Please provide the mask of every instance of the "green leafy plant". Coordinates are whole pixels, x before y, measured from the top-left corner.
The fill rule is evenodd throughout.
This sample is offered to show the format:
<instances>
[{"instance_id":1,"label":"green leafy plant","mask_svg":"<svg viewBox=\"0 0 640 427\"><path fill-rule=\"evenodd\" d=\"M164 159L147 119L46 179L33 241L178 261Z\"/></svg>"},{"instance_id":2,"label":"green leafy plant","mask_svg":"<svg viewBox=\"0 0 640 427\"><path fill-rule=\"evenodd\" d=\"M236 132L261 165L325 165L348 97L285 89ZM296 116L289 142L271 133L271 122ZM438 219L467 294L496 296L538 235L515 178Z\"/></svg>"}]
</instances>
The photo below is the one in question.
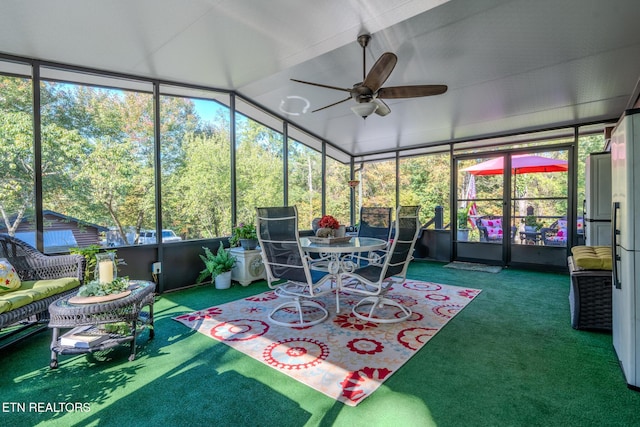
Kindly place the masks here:
<instances>
[{"instance_id":1,"label":"green leafy plant","mask_svg":"<svg viewBox=\"0 0 640 427\"><path fill-rule=\"evenodd\" d=\"M536 216L534 215L527 215L524 219L523 221L525 225L526 226L530 227L534 227L538 232L544 225L543 223L538 221Z\"/></svg>"},{"instance_id":2,"label":"green leafy plant","mask_svg":"<svg viewBox=\"0 0 640 427\"><path fill-rule=\"evenodd\" d=\"M205 265L205 269L201 271L195 283L201 283L210 277L213 279L220 274L232 270L236 262L236 257L231 255L228 251L225 250L222 242L221 241L217 253L214 255L208 247L203 247L204 251L204 255L199 255Z\"/></svg>"},{"instance_id":3,"label":"green leafy plant","mask_svg":"<svg viewBox=\"0 0 640 427\"><path fill-rule=\"evenodd\" d=\"M78 296L86 297L91 296L102 296L119 293L120 293L128 289L129 283L128 277L118 277L111 282L107 283L101 283L97 280L91 281L79 288L78 292Z\"/></svg>"},{"instance_id":4,"label":"green leafy plant","mask_svg":"<svg viewBox=\"0 0 640 427\"><path fill-rule=\"evenodd\" d=\"M83 248L73 247L69 248L69 252L72 254L78 254L84 256L86 261L85 265L84 278L84 283L88 284L93 278L96 266L96 254L102 251L102 247L98 245L90 245ZM125 265L124 260L116 258L116 265ZM107 250L106 253L112 253L116 254L116 250Z\"/></svg>"},{"instance_id":5,"label":"green leafy plant","mask_svg":"<svg viewBox=\"0 0 640 427\"><path fill-rule=\"evenodd\" d=\"M241 223L233 229L232 237L229 240L230 246L234 247L238 246L240 239L257 239L257 234L255 224L251 223Z\"/></svg>"},{"instance_id":6,"label":"green leafy plant","mask_svg":"<svg viewBox=\"0 0 640 427\"><path fill-rule=\"evenodd\" d=\"M458 210L457 217L457 228L460 229L468 229L468 222L469 218L467 209L465 208L461 208Z\"/></svg>"}]
</instances>

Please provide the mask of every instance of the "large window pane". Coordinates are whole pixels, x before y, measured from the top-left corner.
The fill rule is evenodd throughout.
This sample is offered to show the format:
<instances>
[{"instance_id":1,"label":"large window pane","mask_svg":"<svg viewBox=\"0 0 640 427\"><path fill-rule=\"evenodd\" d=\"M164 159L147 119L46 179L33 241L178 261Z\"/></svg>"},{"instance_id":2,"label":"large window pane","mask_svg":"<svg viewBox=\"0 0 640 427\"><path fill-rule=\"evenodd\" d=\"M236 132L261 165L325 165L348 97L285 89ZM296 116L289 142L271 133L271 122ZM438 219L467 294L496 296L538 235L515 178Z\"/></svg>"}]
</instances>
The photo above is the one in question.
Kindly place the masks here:
<instances>
[{"instance_id":1,"label":"large window pane","mask_svg":"<svg viewBox=\"0 0 640 427\"><path fill-rule=\"evenodd\" d=\"M400 205L416 205L421 206L420 216L421 224L425 224L435 216L436 207L440 206L443 210L443 225L449 224L450 164L450 156L447 152L401 159L400 163Z\"/></svg>"},{"instance_id":2,"label":"large window pane","mask_svg":"<svg viewBox=\"0 0 640 427\"><path fill-rule=\"evenodd\" d=\"M334 159L328 156L326 159L326 213L335 217L341 224L348 225L351 223L350 218L350 199L351 191L358 192L359 186L352 190L348 184L350 176L350 166Z\"/></svg>"},{"instance_id":3,"label":"large window pane","mask_svg":"<svg viewBox=\"0 0 640 427\"><path fill-rule=\"evenodd\" d=\"M236 159L237 223L255 222L255 207L280 206L284 205L283 143L284 139L282 134L240 114L236 114Z\"/></svg>"},{"instance_id":4,"label":"large window pane","mask_svg":"<svg viewBox=\"0 0 640 427\"><path fill-rule=\"evenodd\" d=\"M162 218L163 228L172 230L183 239L211 238L231 234L231 189L230 156L229 108L213 100L166 96L160 96L162 195Z\"/></svg>"},{"instance_id":5,"label":"large window pane","mask_svg":"<svg viewBox=\"0 0 640 427\"><path fill-rule=\"evenodd\" d=\"M321 216L322 188L322 155L317 151L310 148L299 142L289 139L288 146L288 201L289 205L297 205L299 220L299 227L302 229L310 229L313 218Z\"/></svg>"},{"instance_id":6,"label":"large window pane","mask_svg":"<svg viewBox=\"0 0 640 427\"><path fill-rule=\"evenodd\" d=\"M42 114L43 204L45 210L51 211L51 220L45 215L45 250L62 250L74 245L70 231L78 247L99 243L111 246L136 244L141 231L156 229L155 205L153 114L151 93L146 93L47 81L41 83ZM50 232L54 237L47 242L46 232Z\"/></svg>"},{"instance_id":7,"label":"large window pane","mask_svg":"<svg viewBox=\"0 0 640 427\"><path fill-rule=\"evenodd\" d=\"M395 160L389 160L387 161L368 162L362 163L361 171L359 171L361 191L361 196L358 201L360 204L357 209L358 213L361 206L377 206L390 207L395 210L396 204L396 164Z\"/></svg>"},{"instance_id":8,"label":"large window pane","mask_svg":"<svg viewBox=\"0 0 640 427\"><path fill-rule=\"evenodd\" d=\"M32 83L31 79L5 76L0 76L0 156L3 160L3 166L0 170L0 212L2 219L0 226L0 232L15 235L29 241L35 246L34 189L34 156L33 133L32 94Z\"/></svg>"}]
</instances>

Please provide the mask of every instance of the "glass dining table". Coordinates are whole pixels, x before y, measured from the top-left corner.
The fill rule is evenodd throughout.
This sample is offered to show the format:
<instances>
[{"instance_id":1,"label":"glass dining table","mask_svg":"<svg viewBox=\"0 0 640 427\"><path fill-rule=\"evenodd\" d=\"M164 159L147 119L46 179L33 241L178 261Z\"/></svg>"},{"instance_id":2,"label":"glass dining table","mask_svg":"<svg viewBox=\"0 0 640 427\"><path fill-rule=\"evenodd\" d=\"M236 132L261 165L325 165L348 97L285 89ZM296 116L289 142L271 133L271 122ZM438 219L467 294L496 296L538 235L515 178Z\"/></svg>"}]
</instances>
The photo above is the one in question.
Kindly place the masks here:
<instances>
[{"instance_id":1,"label":"glass dining table","mask_svg":"<svg viewBox=\"0 0 640 427\"><path fill-rule=\"evenodd\" d=\"M300 242L302 249L309 254L315 254L319 257L311 263L311 268L328 272L335 275L345 271L351 271L356 268L357 264L352 259L351 255L357 253L375 252L384 249L387 245L387 241L381 239L365 237L353 237L335 242L327 241L327 239L319 239L311 237L301 237Z\"/></svg>"},{"instance_id":2,"label":"glass dining table","mask_svg":"<svg viewBox=\"0 0 640 427\"><path fill-rule=\"evenodd\" d=\"M352 237L349 239L344 238L339 240L333 241L311 237L301 237L300 242L301 248L311 256L310 267L313 270L327 272L334 276L336 285L335 293L336 301L336 312L340 313L340 293L338 275L343 272L350 272L357 269L358 263L353 256L357 254L370 253L385 249L387 245L387 241L381 239L365 237Z\"/></svg>"}]
</instances>

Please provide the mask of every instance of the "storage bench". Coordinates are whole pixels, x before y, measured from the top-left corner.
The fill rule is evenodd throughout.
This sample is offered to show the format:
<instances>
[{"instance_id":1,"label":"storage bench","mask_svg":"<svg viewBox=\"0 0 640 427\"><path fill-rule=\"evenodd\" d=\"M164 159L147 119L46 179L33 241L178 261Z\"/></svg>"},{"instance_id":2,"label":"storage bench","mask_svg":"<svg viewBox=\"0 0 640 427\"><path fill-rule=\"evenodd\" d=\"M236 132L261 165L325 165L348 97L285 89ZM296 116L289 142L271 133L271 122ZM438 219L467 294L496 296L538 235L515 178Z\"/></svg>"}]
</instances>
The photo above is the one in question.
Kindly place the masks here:
<instances>
[{"instance_id":1,"label":"storage bench","mask_svg":"<svg viewBox=\"0 0 640 427\"><path fill-rule=\"evenodd\" d=\"M569 296L572 327L576 329L611 331L612 327L612 282L611 259L611 248L602 246L577 246L572 249L572 256L568 257L568 265L571 279L571 283Z\"/></svg>"}]
</instances>

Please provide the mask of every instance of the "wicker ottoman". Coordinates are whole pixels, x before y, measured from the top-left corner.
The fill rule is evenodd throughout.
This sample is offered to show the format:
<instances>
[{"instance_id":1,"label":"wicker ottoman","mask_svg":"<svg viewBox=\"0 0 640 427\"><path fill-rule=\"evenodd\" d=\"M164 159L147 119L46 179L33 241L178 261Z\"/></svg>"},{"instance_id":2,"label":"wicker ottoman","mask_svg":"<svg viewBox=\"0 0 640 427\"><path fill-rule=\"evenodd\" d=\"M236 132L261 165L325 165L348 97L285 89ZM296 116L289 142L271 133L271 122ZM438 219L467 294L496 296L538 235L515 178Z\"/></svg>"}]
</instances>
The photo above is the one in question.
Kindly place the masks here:
<instances>
[{"instance_id":1,"label":"wicker ottoman","mask_svg":"<svg viewBox=\"0 0 640 427\"><path fill-rule=\"evenodd\" d=\"M612 327L612 274L611 270L588 270L578 267L574 260L573 256L568 257L568 264L570 272L571 282L569 297L571 316L571 324L574 329L611 331Z\"/></svg>"}]
</instances>

